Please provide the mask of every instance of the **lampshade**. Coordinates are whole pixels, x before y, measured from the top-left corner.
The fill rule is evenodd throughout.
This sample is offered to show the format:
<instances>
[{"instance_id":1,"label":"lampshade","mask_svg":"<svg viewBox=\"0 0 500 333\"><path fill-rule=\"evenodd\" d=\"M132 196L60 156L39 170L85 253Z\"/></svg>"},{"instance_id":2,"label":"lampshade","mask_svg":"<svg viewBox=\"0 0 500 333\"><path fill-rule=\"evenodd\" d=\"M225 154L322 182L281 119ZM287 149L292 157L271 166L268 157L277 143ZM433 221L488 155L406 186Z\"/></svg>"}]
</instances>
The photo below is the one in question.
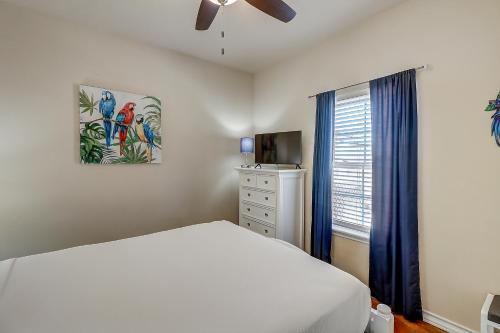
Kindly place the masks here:
<instances>
[{"instance_id":1,"label":"lampshade","mask_svg":"<svg viewBox=\"0 0 500 333\"><path fill-rule=\"evenodd\" d=\"M244 137L240 139L240 152L243 153L254 153L254 139L250 137Z\"/></svg>"}]
</instances>

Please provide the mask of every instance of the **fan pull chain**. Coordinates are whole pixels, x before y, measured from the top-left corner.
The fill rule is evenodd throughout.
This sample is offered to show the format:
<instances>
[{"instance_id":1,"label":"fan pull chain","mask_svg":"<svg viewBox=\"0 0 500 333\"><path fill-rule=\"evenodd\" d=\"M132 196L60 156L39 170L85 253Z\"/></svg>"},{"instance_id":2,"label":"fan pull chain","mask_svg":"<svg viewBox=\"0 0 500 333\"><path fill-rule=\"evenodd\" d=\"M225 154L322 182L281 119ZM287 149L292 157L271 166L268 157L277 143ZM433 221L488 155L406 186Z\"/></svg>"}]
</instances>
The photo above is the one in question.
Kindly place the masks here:
<instances>
[{"instance_id":1,"label":"fan pull chain","mask_svg":"<svg viewBox=\"0 0 500 333\"><path fill-rule=\"evenodd\" d=\"M222 4L221 7L221 27L222 25L221 33L222 45L224 45L225 32L224 29L224 4ZM225 54L225 50L224 46L222 46L221 51L221 55L224 56Z\"/></svg>"},{"instance_id":2,"label":"fan pull chain","mask_svg":"<svg viewBox=\"0 0 500 333\"><path fill-rule=\"evenodd\" d=\"M224 39L225 37L225 33L223 30L221 33L221 38ZM225 49L226 48L222 47L221 52L222 55L225 55Z\"/></svg>"}]
</instances>

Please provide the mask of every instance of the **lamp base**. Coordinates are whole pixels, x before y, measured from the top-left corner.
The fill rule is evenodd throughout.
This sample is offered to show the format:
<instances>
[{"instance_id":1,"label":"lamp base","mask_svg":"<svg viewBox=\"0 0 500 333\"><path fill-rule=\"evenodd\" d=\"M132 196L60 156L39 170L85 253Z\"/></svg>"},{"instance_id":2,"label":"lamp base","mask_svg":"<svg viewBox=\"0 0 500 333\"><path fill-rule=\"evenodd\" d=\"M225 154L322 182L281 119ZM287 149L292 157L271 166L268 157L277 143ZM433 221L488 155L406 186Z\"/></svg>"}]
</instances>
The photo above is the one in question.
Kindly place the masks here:
<instances>
[{"instance_id":1,"label":"lamp base","mask_svg":"<svg viewBox=\"0 0 500 333\"><path fill-rule=\"evenodd\" d=\"M243 164L240 166L243 168L249 168L253 167L249 164L252 162L249 158L250 153L242 153L243 157L243 162L242 160Z\"/></svg>"}]
</instances>

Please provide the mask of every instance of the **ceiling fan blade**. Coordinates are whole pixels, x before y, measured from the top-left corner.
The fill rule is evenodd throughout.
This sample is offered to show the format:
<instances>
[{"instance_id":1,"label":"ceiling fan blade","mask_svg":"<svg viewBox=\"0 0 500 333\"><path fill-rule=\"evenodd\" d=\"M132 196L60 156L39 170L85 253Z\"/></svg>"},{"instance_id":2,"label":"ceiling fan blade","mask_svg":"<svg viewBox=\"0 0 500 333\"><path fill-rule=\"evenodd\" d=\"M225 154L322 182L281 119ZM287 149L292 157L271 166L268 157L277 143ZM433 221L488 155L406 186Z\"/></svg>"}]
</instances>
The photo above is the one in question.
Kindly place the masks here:
<instances>
[{"instance_id":1,"label":"ceiling fan blade","mask_svg":"<svg viewBox=\"0 0 500 333\"><path fill-rule=\"evenodd\" d=\"M200 6L196 23L196 30L208 30L210 26L214 20L217 14L220 7L219 5L215 4L208 0L202 0Z\"/></svg>"},{"instance_id":2,"label":"ceiling fan blade","mask_svg":"<svg viewBox=\"0 0 500 333\"><path fill-rule=\"evenodd\" d=\"M292 20L296 16L296 12L289 6L281 0L247 0L245 1L260 10L277 19L286 23Z\"/></svg>"}]
</instances>

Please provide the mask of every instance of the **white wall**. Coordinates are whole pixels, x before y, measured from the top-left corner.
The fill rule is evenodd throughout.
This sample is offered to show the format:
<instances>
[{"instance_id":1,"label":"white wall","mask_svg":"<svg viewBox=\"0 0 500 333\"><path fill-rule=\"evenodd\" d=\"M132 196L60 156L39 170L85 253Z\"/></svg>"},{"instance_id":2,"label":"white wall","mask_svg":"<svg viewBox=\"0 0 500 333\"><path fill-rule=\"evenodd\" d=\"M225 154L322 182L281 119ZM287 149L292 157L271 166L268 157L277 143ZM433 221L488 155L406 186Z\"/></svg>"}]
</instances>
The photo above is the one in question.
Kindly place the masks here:
<instances>
[{"instance_id":1,"label":"white wall","mask_svg":"<svg viewBox=\"0 0 500 333\"><path fill-rule=\"evenodd\" d=\"M238 137L251 133L251 117L253 98L253 76L243 73L88 28L82 27L0 3L0 259L143 234L196 223L219 219L237 220L237 176L232 168L240 162ZM82 83L157 96L164 101L163 134L163 164L156 166L86 166L79 164L79 132L78 85Z\"/></svg>"},{"instance_id":2,"label":"white wall","mask_svg":"<svg viewBox=\"0 0 500 333\"><path fill-rule=\"evenodd\" d=\"M479 329L479 310L487 292L500 292L500 268L498 257L500 250L500 214L498 209L500 200L500 151L490 136L490 117L483 110L489 100L496 96L500 87L500 19L500 0L410 0L336 36L324 44L256 75L255 90L254 120L256 131L293 130L304 130L305 166L311 171L315 113L315 101L306 99L308 95L389 74L423 64L430 64L432 69L418 74L420 99L419 103L420 123L420 251L423 306L427 310L474 329ZM335 237L334 242L334 263L366 282L368 278L368 245ZM308 173L306 220L309 227L311 214L311 172Z\"/></svg>"}]
</instances>

